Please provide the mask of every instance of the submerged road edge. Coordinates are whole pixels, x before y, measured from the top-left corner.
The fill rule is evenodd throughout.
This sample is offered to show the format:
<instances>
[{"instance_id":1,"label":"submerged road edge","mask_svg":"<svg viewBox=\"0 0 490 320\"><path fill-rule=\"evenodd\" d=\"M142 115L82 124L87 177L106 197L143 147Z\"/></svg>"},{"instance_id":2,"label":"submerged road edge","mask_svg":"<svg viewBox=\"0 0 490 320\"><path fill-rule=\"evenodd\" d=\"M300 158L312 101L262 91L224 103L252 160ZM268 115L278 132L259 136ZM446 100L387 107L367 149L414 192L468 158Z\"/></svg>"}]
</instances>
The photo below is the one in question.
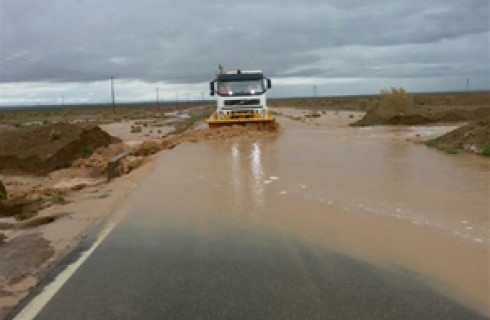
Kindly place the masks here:
<instances>
[{"instance_id":1,"label":"submerged road edge","mask_svg":"<svg viewBox=\"0 0 490 320\"><path fill-rule=\"evenodd\" d=\"M128 213L128 209L122 209L121 211L117 212L113 219L110 219L103 227L96 237L96 239L89 248L81 253L78 259L65 267L59 274L55 276L54 280L45 286L40 293L33 297L19 313L13 317L13 320L33 320L39 313L49 302L55 295L89 257Z\"/></svg>"}]
</instances>

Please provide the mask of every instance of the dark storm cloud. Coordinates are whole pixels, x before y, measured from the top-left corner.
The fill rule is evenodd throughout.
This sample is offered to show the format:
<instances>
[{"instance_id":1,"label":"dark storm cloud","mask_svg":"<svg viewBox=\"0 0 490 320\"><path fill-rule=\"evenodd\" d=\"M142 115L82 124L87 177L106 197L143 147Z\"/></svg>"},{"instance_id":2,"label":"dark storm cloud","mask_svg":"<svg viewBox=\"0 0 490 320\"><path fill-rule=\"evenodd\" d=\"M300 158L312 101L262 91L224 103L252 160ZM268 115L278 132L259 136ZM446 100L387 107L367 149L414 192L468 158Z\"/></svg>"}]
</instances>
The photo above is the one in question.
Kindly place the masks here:
<instances>
[{"instance_id":1,"label":"dark storm cloud","mask_svg":"<svg viewBox=\"0 0 490 320\"><path fill-rule=\"evenodd\" d=\"M91 81L114 76L147 81L162 81L190 83L208 80L219 62L227 67L262 68L271 76L412 77L469 74L488 72L489 0L453 0L371 1L357 0L311 1L219 1L134 1L124 0L102 1L74 1L0 0L0 82L32 81Z\"/></svg>"}]
</instances>

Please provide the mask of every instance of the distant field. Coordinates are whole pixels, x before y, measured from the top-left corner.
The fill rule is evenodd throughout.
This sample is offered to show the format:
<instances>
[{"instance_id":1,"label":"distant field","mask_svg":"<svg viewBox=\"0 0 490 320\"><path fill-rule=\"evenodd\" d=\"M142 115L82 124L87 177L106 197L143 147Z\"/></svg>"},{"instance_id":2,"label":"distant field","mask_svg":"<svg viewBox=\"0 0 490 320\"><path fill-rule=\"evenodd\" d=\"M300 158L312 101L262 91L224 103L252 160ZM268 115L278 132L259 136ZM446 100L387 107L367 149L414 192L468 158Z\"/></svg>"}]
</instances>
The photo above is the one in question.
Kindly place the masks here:
<instances>
[{"instance_id":1,"label":"distant field","mask_svg":"<svg viewBox=\"0 0 490 320\"><path fill-rule=\"evenodd\" d=\"M159 105L136 104L117 106L113 112L111 104L92 106L94 105L81 106L49 107L26 107L4 110L0 109L0 125L6 126L23 127L37 125L43 125L60 122L88 122L99 123L118 122L124 120L139 119L160 118L165 117L165 113L170 113L181 110L202 106L202 104Z\"/></svg>"},{"instance_id":2,"label":"distant field","mask_svg":"<svg viewBox=\"0 0 490 320\"><path fill-rule=\"evenodd\" d=\"M58 122L91 122L100 123L117 122L126 119L142 119L160 117L167 113L205 105L214 106L214 101L196 101L177 104L168 103L156 105L156 103L131 103L117 104L114 113L111 104L89 105L45 106L0 109L0 126L19 127L48 124ZM345 110L370 111L381 105L382 98L379 94L374 96L330 97L307 98L269 99L269 105L274 106L303 108L308 109ZM478 93L413 94L413 107L430 111L445 108L478 107L490 107L490 91Z\"/></svg>"},{"instance_id":3,"label":"distant field","mask_svg":"<svg viewBox=\"0 0 490 320\"><path fill-rule=\"evenodd\" d=\"M286 99L274 99L269 101L272 106L288 106L309 109L323 109L346 110L369 111L381 105L382 98L379 94L374 96L342 97L328 97L308 98ZM475 107L486 106L490 107L490 92L479 92L477 93L445 93L423 94L412 94L414 107L452 107L473 106Z\"/></svg>"}]
</instances>

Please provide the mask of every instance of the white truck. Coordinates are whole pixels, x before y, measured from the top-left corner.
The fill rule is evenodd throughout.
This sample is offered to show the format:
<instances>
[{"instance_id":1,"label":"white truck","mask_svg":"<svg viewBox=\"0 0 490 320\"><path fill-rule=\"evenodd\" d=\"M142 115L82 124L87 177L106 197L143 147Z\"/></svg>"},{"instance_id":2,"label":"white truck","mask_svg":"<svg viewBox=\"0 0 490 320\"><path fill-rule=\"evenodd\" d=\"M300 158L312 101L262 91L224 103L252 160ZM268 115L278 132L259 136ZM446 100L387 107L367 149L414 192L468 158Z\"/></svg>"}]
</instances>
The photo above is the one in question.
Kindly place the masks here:
<instances>
[{"instance_id":1,"label":"white truck","mask_svg":"<svg viewBox=\"0 0 490 320\"><path fill-rule=\"evenodd\" d=\"M275 121L267 105L266 94L267 90L272 87L271 80L263 75L263 71L247 71L238 69L235 71L223 72L221 67L214 80L210 82L210 94L217 97L217 105L216 110L213 114L207 121L209 128L219 127L223 125L227 125L253 123L270 123Z\"/></svg>"}]
</instances>

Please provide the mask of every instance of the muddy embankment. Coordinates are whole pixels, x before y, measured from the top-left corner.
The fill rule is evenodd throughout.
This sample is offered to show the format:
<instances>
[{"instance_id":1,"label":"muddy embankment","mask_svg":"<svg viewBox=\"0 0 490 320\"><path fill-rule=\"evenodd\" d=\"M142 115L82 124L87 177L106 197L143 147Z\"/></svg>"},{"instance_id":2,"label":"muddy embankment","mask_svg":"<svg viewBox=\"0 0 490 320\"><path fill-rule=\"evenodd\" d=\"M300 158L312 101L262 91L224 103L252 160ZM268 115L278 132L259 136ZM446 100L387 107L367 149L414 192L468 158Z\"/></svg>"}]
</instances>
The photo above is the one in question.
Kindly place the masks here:
<instances>
[{"instance_id":1,"label":"muddy embankment","mask_svg":"<svg viewBox=\"0 0 490 320\"><path fill-rule=\"evenodd\" d=\"M24 220L34 217L37 212L55 203L63 203L63 196L67 194L73 186L67 186L57 185L57 182L69 179L96 179L104 176L107 158L113 156L124 149L119 139L111 136L96 126L85 126L62 123L21 130L7 130L0 133L0 176L3 188L0 198L0 217L14 217L18 220ZM84 184L80 184L76 187L81 188Z\"/></svg>"},{"instance_id":2,"label":"muddy embankment","mask_svg":"<svg viewBox=\"0 0 490 320\"><path fill-rule=\"evenodd\" d=\"M435 107L431 108L427 107L411 107L405 112L401 113L391 112L391 110L385 110L382 108L377 108L367 112L363 118L353 124L353 126L393 125L419 125L439 123L462 122L479 120L483 118L490 118L490 107L486 106L480 107L453 107L449 108L443 107Z\"/></svg>"},{"instance_id":3,"label":"muddy embankment","mask_svg":"<svg viewBox=\"0 0 490 320\"><path fill-rule=\"evenodd\" d=\"M411 101L406 102L404 106L397 105L400 101L387 101L393 97L387 96L382 105L367 112L363 118L352 124L354 126L398 125L420 125L450 123L461 123L462 127L455 130L435 139L426 142L428 146L435 147L446 152L454 154L462 152L490 156L490 105L472 106L445 106L434 107L426 106L423 107L410 105Z\"/></svg>"},{"instance_id":4,"label":"muddy embankment","mask_svg":"<svg viewBox=\"0 0 490 320\"><path fill-rule=\"evenodd\" d=\"M107 146L114 143L120 142L120 140L109 135L96 126L84 126L61 123L31 129L0 132L0 171L20 172L38 175L46 174L52 171L70 166L73 161L79 158L87 158L98 148Z\"/></svg>"},{"instance_id":5,"label":"muddy embankment","mask_svg":"<svg viewBox=\"0 0 490 320\"><path fill-rule=\"evenodd\" d=\"M475 121L465 125L435 139L428 141L426 145L451 153L467 152L479 154L490 157L490 117L486 119Z\"/></svg>"}]
</instances>

